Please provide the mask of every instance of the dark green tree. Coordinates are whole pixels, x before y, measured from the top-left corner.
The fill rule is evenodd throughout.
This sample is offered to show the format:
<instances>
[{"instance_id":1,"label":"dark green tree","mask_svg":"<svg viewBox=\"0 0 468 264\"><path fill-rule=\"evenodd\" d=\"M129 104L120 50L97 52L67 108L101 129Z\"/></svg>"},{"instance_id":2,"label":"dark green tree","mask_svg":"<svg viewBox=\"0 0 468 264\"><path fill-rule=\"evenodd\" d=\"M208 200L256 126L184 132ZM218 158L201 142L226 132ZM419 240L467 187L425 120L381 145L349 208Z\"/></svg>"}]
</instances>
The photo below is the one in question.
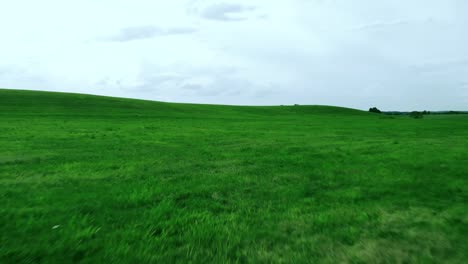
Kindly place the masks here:
<instances>
[{"instance_id":1,"label":"dark green tree","mask_svg":"<svg viewBox=\"0 0 468 264\"><path fill-rule=\"evenodd\" d=\"M376 113L380 113L378 114L382 113L377 107L373 107L369 109L369 112Z\"/></svg>"}]
</instances>

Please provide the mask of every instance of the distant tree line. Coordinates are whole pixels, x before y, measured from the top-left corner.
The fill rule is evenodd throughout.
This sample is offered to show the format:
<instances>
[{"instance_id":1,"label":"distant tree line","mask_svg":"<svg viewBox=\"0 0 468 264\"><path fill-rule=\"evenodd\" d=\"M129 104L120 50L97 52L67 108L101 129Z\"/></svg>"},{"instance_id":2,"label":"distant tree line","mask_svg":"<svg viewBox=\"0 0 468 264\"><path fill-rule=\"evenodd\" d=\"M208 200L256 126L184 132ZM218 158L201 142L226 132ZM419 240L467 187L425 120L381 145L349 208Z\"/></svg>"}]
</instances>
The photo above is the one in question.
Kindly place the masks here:
<instances>
[{"instance_id":1,"label":"distant tree line","mask_svg":"<svg viewBox=\"0 0 468 264\"><path fill-rule=\"evenodd\" d=\"M427 111L421 112L417 111L413 111L409 113L409 116L416 119L420 119L424 117L425 113L427 114Z\"/></svg>"},{"instance_id":2,"label":"distant tree line","mask_svg":"<svg viewBox=\"0 0 468 264\"><path fill-rule=\"evenodd\" d=\"M416 119L419 119L424 117L424 115L438 115L457 114L468 114L468 111L426 111L428 110L420 111L403 112L397 111L382 111L377 108L377 107L373 107L369 109L369 112L374 113L389 115L406 115Z\"/></svg>"}]
</instances>

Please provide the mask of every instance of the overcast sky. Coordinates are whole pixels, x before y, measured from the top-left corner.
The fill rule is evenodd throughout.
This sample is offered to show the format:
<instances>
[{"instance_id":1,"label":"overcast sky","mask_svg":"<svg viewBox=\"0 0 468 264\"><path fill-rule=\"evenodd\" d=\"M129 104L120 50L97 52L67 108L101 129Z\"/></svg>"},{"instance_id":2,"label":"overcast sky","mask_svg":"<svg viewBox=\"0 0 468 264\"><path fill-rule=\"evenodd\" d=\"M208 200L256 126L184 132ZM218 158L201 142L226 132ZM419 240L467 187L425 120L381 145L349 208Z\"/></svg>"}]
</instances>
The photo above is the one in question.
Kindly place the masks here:
<instances>
[{"instance_id":1,"label":"overcast sky","mask_svg":"<svg viewBox=\"0 0 468 264\"><path fill-rule=\"evenodd\" d=\"M387 110L468 110L468 0L462 0L187 0L0 0L0 87L8 88L75 92L179 102L255 105L306 104L336 105L364 109L374 106Z\"/></svg>"}]
</instances>

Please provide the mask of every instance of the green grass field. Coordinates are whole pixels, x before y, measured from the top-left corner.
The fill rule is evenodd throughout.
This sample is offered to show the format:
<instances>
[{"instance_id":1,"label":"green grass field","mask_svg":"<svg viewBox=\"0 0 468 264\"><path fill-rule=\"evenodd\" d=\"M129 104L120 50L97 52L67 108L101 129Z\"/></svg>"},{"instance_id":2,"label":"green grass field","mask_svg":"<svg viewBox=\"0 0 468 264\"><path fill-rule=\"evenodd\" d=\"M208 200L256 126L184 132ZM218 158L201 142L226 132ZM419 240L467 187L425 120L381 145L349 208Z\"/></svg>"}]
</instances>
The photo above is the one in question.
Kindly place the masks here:
<instances>
[{"instance_id":1,"label":"green grass field","mask_svg":"<svg viewBox=\"0 0 468 264\"><path fill-rule=\"evenodd\" d=\"M0 91L0 263L155 263L467 263L468 253L468 115L427 116L419 120L403 116L387 116L338 107L310 106L247 107L177 104L73 94L7 90Z\"/></svg>"}]
</instances>

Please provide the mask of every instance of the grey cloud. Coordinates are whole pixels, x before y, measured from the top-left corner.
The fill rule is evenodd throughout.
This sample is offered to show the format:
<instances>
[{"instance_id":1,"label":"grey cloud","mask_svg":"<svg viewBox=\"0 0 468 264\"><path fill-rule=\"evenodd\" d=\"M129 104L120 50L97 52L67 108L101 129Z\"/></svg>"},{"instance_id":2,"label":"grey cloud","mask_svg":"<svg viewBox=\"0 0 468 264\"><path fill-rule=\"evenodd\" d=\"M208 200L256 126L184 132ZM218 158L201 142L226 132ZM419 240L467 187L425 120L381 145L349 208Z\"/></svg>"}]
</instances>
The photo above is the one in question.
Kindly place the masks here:
<instances>
[{"instance_id":1,"label":"grey cloud","mask_svg":"<svg viewBox=\"0 0 468 264\"><path fill-rule=\"evenodd\" d=\"M246 13L257 10L252 6L248 6L237 4L223 3L219 3L215 4L209 6L202 10L201 14L204 18L212 20L227 21L239 21L248 19Z\"/></svg>"},{"instance_id":2,"label":"grey cloud","mask_svg":"<svg viewBox=\"0 0 468 264\"><path fill-rule=\"evenodd\" d=\"M131 90L146 93L161 92L167 89L170 90L175 87L180 87L183 83L188 77L184 76L167 74L144 74L141 77L141 84L133 87L126 87Z\"/></svg>"},{"instance_id":3,"label":"grey cloud","mask_svg":"<svg viewBox=\"0 0 468 264\"><path fill-rule=\"evenodd\" d=\"M197 96L229 96L245 94L249 94L260 87L246 80L239 77L231 76L215 76L209 84L195 84L189 83L181 86L180 89L188 90L192 93Z\"/></svg>"},{"instance_id":4,"label":"grey cloud","mask_svg":"<svg viewBox=\"0 0 468 264\"><path fill-rule=\"evenodd\" d=\"M235 97L251 98L252 100L266 98L274 93L272 84L267 83L255 83L242 76L237 69L230 67L221 67L215 68L207 67L203 68L197 67L195 68L178 66L167 72L161 72L158 66L148 65L143 65L140 78L141 84L127 88L131 90L159 100L161 95L167 96L167 100L173 100L170 98L179 98L183 101L186 98L192 98L188 101L196 102L219 103L229 103Z\"/></svg>"},{"instance_id":5,"label":"grey cloud","mask_svg":"<svg viewBox=\"0 0 468 264\"><path fill-rule=\"evenodd\" d=\"M194 33L198 29L187 27L162 28L156 26L142 26L138 27L130 27L121 29L119 33L108 40L119 42L124 42L143 39L147 39L161 36L178 35L189 34Z\"/></svg>"},{"instance_id":6,"label":"grey cloud","mask_svg":"<svg viewBox=\"0 0 468 264\"><path fill-rule=\"evenodd\" d=\"M351 28L352 31L360 31L377 29L381 29L391 27L404 26L412 24L417 25L422 25L427 27L429 26L433 26L436 24L442 22L435 19L437 18L432 17L428 17L424 19L402 19L402 18L390 20L379 20L372 22L359 25L356 26Z\"/></svg>"},{"instance_id":7,"label":"grey cloud","mask_svg":"<svg viewBox=\"0 0 468 264\"><path fill-rule=\"evenodd\" d=\"M351 30L359 31L360 30L364 30L375 29L385 27L396 26L408 24L410 22L409 20L401 19L395 19L397 20L385 21L377 21L370 23L360 25L352 28Z\"/></svg>"},{"instance_id":8,"label":"grey cloud","mask_svg":"<svg viewBox=\"0 0 468 264\"><path fill-rule=\"evenodd\" d=\"M204 96L219 96L225 93L227 91L224 89L217 89L211 85L207 86L198 84L187 84L182 86L179 88L186 91L183 92L188 92L192 94L193 95L206 97Z\"/></svg>"},{"instance_id":9,"label":"grey cloud","mask_svg":"<svg viewBox=\"0 0 468 264\"><path fill-rule=\"evenodd\" d=\"M53 83L40 76L23 69L12 66L5 67L1 66L0 69L0 88L28 89L33 90L55 90Z\"/></svg>"},{"instance_id":10,"label":"grey cloud","mask_svg":"<svg viewBox=\"0 0 468 264\"><path fill-rule=\"evenodd\" d=\"M468 69L468 58L461 58L459 59L447 60L434 62L430 62L421 64L411 67L411 69L415 70L416 72L423 73L427 73L444 71L453 70L453 69L458 70L463 70L467 71Z\"/></svg>"}]
</instances>

